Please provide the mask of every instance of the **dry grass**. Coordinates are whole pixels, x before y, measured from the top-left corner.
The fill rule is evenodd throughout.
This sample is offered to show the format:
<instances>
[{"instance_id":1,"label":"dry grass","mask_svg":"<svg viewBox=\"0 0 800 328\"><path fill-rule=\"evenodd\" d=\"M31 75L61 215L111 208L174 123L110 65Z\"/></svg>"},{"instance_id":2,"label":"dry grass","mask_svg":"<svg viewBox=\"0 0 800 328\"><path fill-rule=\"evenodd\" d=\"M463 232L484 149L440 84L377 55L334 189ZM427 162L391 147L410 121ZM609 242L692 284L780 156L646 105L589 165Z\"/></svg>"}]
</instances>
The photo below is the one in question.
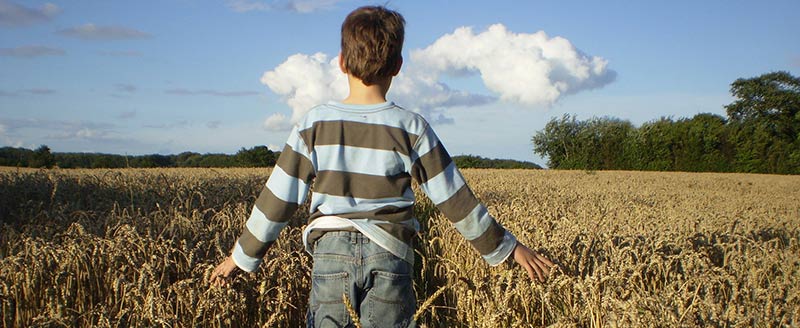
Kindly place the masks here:
<instances>
[{"instance_id":1,"label":"dry grass","mask_svg":"<svg viewBox=\"0 0 800 328\"><path fill-rule=\"evenodd\" d=\"M417 264L418 323L425 327L634 326L797 326L800 318L800 177L762 175L616 172L464 170L471 186L502 224L535 249L541 250L561 265L546 284L531 283L521 269L489 268L426 199L418 203L416 210L425 230L416 246L422 258ZM41 326L53 327L126 326L213 327L230 326L297 327L303 325L310 282L310 258L302 249L299 236L304 219L300 212L268 254L268 259L257 273L238 276L230 289L211 288L204 283L212 268L229 252L270 170L266 169L57 170L53 171L2 169L0 173L0 324L4 327Z\"/></svg>"}]
</instances>

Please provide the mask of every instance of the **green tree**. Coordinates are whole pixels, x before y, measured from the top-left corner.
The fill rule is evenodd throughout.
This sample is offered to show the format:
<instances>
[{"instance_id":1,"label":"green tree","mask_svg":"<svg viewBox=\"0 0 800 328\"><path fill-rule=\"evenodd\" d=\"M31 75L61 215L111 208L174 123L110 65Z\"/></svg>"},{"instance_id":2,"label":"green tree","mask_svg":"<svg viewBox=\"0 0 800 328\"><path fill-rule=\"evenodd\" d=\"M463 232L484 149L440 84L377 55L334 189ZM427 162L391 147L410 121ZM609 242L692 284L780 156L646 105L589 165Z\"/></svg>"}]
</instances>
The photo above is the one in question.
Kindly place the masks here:
<instances>
[{"instance_id":1,"label":"green tree","mask_svg":"<svg viewBox=\"0 0 800 328\"><path fill-rule=\"evenodd\" d=\"M51 152L49 147L45 145L41 145L41 146L34 150L29 162L29 167L38 168L52 168L55 164L55 159Z\"/></svg>"},{"instance_id":2,"label":"green tree","mask_svg":"<svg viewBox=\"0 0 800 328\"><path fill-rule=\"evenodd\" d=\"M250 149L241 148L234 157L238 165L238 166L249 167L261 167L274 166L276 162L275 154L265 146L256 146Z\"/></svg>"},{"instance_id":3,"label":"green tree","mask_svg":"<svg viewBox=\"0 0 800 328\"><path fill-rule=\"evenodd\" d=\"M737 171L775 173L800 173L800 114L800 79L786 72L781 71L764 74L757 77L737 80L731 84L731 93L737 99L725 107L731 123L732 137L736 150L736 167Z\"/></svg>"}]
</instances>

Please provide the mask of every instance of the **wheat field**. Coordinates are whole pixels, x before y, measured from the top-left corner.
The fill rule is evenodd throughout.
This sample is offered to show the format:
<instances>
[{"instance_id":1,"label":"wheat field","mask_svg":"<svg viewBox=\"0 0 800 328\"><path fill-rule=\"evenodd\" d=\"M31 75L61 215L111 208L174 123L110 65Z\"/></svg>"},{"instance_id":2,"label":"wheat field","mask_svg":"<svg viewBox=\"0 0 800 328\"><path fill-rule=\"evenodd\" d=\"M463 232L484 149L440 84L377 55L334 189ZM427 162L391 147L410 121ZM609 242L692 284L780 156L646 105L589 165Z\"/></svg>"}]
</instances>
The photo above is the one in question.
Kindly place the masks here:
<instances>
[{"instance_id":1,"label":"wheat field","mask_svg":"<svg viewBox=\"0 0 800 328\"><path fill-rule=\"evenodd\" d=\"M462 170L472 188L502 225L514 232L521 241L551 257L559 266L546 283L533 283L520 268L510 264L489 268L474 250L461 250L470 247L417 188L416 214L423 227L416 244L418 255L415 282L420 327L698 327L792 327L800 324L800 177L768 175L590 171ZM209 287L206 281L214 266L229 253L270 170L266 169L191 169L37 170L0 168L0 321L3 327L302 327L310 283L311 258L302 249L300 238L305 209L297 213L256 273L239 275L229 288Z\"/></svg>"}]
</instances>

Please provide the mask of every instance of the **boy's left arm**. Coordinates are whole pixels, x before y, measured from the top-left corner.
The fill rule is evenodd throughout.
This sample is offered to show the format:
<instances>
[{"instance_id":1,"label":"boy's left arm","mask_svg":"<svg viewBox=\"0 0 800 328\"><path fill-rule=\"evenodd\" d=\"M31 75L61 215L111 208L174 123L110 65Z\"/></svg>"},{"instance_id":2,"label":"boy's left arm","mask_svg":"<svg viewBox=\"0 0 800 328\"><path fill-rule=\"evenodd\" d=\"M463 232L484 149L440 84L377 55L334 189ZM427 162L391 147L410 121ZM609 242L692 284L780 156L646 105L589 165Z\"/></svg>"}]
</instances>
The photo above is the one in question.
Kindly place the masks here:
<instances>
[{"instance_id":1,"label":"boy's left arm","mask_svg":"<svg viewBox=\"0 0 800 328\"><path fill-rule=\"evenodd\" d=\"M428 125L420 136L414 149L416 155L411 174L425 193L442 213L453 222L455 227L472 245L490 265L495 266L502 263L513 254L514 258L528 273L533 280L537 276L541 281L547 275L552 264L548 259L527 248L489 214L487 209L474 195L456 166L436 135Z\"/></svg>"}]
</instances>

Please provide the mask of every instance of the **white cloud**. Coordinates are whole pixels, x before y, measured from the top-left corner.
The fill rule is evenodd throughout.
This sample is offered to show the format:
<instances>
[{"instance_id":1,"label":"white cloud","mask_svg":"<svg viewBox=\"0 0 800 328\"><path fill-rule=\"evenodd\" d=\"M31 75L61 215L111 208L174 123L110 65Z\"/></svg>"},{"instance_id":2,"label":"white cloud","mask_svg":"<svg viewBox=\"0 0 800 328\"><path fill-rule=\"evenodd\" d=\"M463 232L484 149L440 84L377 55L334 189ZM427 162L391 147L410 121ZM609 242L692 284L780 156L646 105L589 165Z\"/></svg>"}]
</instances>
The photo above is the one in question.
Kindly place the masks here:
<instances>
[{"instance_id":1,"label":"white cloud","mask_svg":"<svg viewBox=\"0 0 800 328\"><path fill-rule=\"evenodd\" d=\"M66 53L63 49L59 48L50 47L37 45L29 45L27 46L22 46L11 48L0 48L0 56L6 56L24 58L32 58L42 56L60 56Z\"/></svg>"},{"instance_id":2,"label":"white cloud","mask_svg":"<svg viewBox=\"0 0 800 328\"><path fill-rule=\"evenodd\" d=\"M56 33L61 35L85 40L96 41L124 40L135 39L144 39L149 38L152 36L145 32L130 28L121 26L100 26L90 23L61 30Z\"/></svg>"},{"instance_id":3,"label":"white cloud","mask_svg":"<svg viewBox=\"0 0 800 328\"><path fill-rule=\"evenodd\" d=\"M0 26L4 26L13 27L29 25L36 23L49 21L62 11L60 9L57 5L50 3L46 3L40 8L36 9L23 6L12 2L8 0L0 0Z\"/></svg>"},{"instance_id":4,"label":"white cloud","mask_svg":"<svg viewBox=\"0 0 800 328\"><path fill-rule=\"evenodd\" d=\"M537 108L550 106L563 97L584 90L601 87L613 81L617 73L607 68L607 62L604 58L584 54L563 37L550 38L543 32L529 34L509 32L503 25L497 24L482 33L474 34L470 28L462 27L440 38L428 47L412 51L401 72L393 81L388 97L406 108L420 113L433 123L453 123L447 115L447 108L486 105L500 100L526 107ZM264 73L260 81L275 93L283 97L292 110L291 118L287 119L283 114L272 114L263 125L269 130L285 130L291 123L295 123L313 106L332 100L343 99L347 93L347 79L338 66L338 57L329 60L327 54L317 53L313 55L295 54L273 69ZM477 94L452 88L443 81L443 77L458 77L472 74L477 74L491 95Z\"/></svg>"},{"instance_id":5,"label":"white cloud","mask_svg":"<svg viewBox=\"0 0 800 328\"><path fill-rule=\"evenodd\" d=\"M220 127L221 123L221 121L219 120L213 120L215 121L210 121L206 123L206 127L210 128L211 129L215 129Z\"/></svg>"},{"instance_id":6,"label":"white cloud","mask_svg":"<svg viewBox=\"0 0 800 328\"><path fill-rule=\"evenodd\" d=\"M292 124L287 120L285 115L280 113L276 113L271 115L264 121L263 126L266 130L278 132L279 131L287 131L291 130Z\"/></svg>"},{"instance_id":7,"label":"white cloud","mask_svg":"<svg viewBox=\"0 0 800 328\"><path fill-rule=\"evenodd\" d=\"M430 79L438 79L441 74L479 74L486 87L498 95L501 100L517 103L528 106L552 105L565 95L606 85L615 79L616 73L607 68L608 61L600 57L587 55L575 48L569 40L561 37L550 38L542 31L531 34L510 32L501 24L496 24L489 27L487 31L475 35L470 27L457 28L453 33L443 36L425 49L412 51L411 60L421 68L417 73L430 75Z\"/></svg>"},{"instance_id":8,"label":"white cloud","mask_svg":"<svg viewBox=\"0 0 800 328\"><path fill-rule=\"evenodd\" d=\"M278 10L291 11L301 13L308 13L319 10L331 9L342 0L294 0L276 1L242 0L226 0L226 5L234 11L238 12L263 11Z\"/></svg>"},{"instance_id":9,"label":"white cloud","mask_svg":"<svg viewBox=\"0 0 800 328\"><path fill-rule=\"evenodd\" d=\"M283 97L293 111L290 122L295 123L309 110L314 106L332 99L343 99L347 93L347 78L338 68L338 57L328 60L327 54L317 53L310 56L302 54L291 55L286 61L270 71L265 72L261 78L261 83L265 84L275 93ZM286 117L281 114L271 116L268 120L273 127L286 127L278 124L279 117Z\"/></svg>"}]
</instances>

